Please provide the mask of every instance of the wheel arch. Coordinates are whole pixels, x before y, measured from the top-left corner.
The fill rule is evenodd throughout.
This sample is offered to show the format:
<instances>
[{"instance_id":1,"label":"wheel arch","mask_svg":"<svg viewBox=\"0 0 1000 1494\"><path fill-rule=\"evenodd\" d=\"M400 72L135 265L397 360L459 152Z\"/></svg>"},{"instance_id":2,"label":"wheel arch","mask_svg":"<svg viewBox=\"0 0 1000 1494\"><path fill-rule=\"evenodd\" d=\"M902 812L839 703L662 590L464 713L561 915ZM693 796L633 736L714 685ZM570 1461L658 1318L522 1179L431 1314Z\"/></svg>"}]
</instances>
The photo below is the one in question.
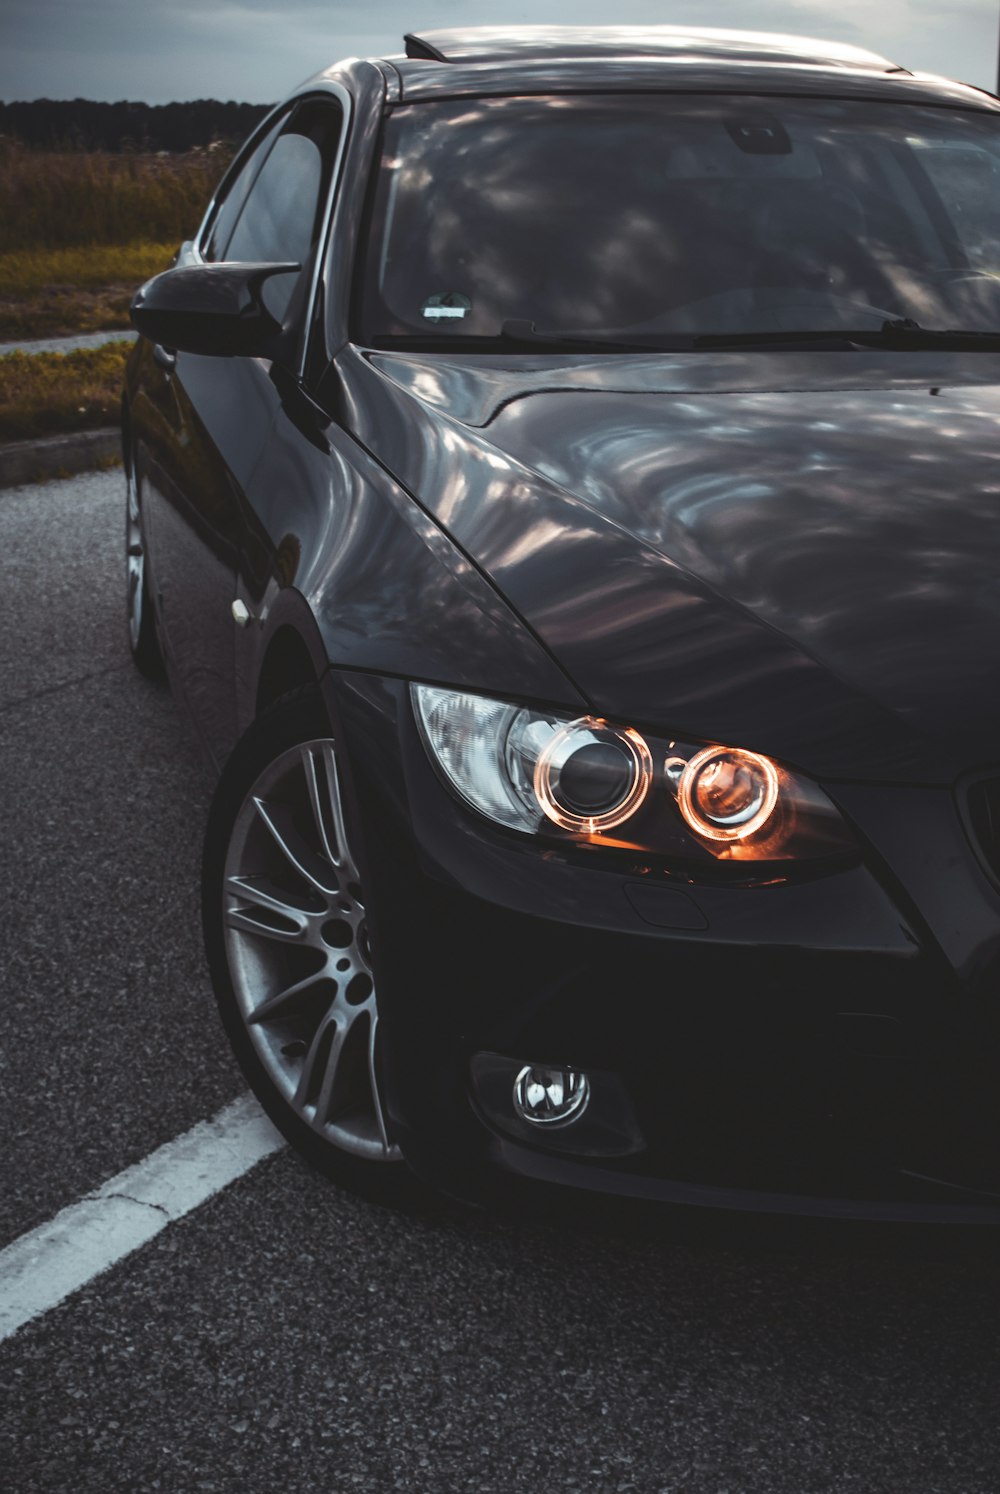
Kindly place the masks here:
<instances>
[{"instance_id":1,"label":"wheel arch","mask_svg":"<svg viewBox=\"0 0 1000 1494\"><path fill-rule=\"evenodd\" d=\"M315 671L311 655L301 636L293 626L287 624L278 628L271 639L263 658L257 682L254 714L257 719L279 698L300 686L314 684L318 677Z\"/></svg>"},{"instance_id":2,"label":"wheel arch","mask_svg":"<svg viewBox=\"0 0 1000 1494\"><path fill-rule=\"evenodd\" d=\"M318 628L304 597L292 588L284 588L270 608L257 671L252 706L252 719L256 720L277 700L296 688L317 683L327 668L328 660Z\"/></svg>"}]
</instances>

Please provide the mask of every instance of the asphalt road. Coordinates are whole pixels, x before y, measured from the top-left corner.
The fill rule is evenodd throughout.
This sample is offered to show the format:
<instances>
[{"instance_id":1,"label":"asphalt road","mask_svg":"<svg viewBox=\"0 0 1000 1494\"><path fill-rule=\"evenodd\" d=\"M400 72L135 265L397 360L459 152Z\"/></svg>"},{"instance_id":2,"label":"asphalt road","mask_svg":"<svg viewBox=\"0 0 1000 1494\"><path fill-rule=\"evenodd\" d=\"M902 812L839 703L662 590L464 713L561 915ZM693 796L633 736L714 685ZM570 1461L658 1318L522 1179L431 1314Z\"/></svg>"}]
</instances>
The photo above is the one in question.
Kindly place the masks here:
<instances>
[{"instance_id":1,"label":"asphalt road","mask_svg":"<svg viewBox=\"0 0 1000 1494\"><path fill-rule=\"evenodd\" d=\"M670 1219L653 1226L603 1209L593 1218L536 1220L529 1205L498 1220L445 1208L425 1214L392 1214L336 1190L283 1150L0 1346L0 1485L6 1491L373 1491L644 1494L995 1494L1000 1487L1000 1294L996 1256L986 1244L868 1233L754 1236L735 1220L703 1234ZM243 1092L211 1010L197 933L197 859L210 782L166 691L141 681L128 662L122 616L122 478L113 473L0 494L0 750L3 836L0 863L0 1247L21 1235Z\"/></svg>"}]
</instances>

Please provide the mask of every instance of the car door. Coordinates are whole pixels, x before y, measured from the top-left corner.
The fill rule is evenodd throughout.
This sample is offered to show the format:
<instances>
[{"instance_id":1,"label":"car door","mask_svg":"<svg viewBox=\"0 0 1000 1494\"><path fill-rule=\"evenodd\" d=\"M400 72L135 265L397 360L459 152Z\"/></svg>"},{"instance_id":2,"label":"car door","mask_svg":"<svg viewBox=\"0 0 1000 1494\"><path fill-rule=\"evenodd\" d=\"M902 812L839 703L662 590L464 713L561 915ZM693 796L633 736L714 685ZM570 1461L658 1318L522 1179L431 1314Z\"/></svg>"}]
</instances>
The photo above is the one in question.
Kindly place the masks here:
<instances>
[{"instance_id":1,"label":"car door","mask_svg":"<svg viewBox=\"0 0 1000 1494\"><path fill-rule=\"evenodd\" d=\"M260 358L212 357L157 348L146 363L155 362L160 430L146 478L145 505L157 607L172 676L187 702L209 754L220 765L231 749L238 731L234 669L234 601L238 561L247 521L247 492L280 404L269 361ZM268 310L289 328L290 362L312 301L314 259L329 206L329 191L344 126L344 110L336 97L303 99L262 136L186 259L300 264L301 272L277 277L268 285Z\"/></svg>"}]
</instances>

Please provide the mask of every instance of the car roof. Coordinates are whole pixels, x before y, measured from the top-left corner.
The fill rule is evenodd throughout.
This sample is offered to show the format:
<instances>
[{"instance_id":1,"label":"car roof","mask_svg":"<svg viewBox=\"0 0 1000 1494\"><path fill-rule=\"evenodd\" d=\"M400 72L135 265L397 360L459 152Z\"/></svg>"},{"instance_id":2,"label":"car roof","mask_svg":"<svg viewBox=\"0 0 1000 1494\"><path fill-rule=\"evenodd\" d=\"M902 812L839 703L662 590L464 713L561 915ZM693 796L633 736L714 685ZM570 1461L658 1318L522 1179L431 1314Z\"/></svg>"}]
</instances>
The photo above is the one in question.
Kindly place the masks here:
<instances>
[{"instance_id":1,"label":"car roof","mask_svg":"<svg viewBox=\"0 0 1000 1494\"><path fill-rule=\"evenodd\" d=\"M676 26L540 26L506 26L438 29L405 35L406 57L448 63L514 62L542 58L589 58L630 56L667 57L700 56L772 62L796 62L888 71L895 65L871 51L847 45L773 33Z\"/></svg>"},{"instance_id":2,"label":"car roof","mask_svg":"<svg viewBox=\"0 0 1000 1494\"><path fill-rule=\"evenodd\" d=\"M844 44L782 34L666 25L662 26L506 26L434 29L406 34L406 54L379 59L390 104L445 98L602 91L711 92L881 98L989 110L1000 109L1000 102L985 91L925 74L916 74L874 52ZM337 75L335 67L313 82Z\"/></svg>"}]
</instances>

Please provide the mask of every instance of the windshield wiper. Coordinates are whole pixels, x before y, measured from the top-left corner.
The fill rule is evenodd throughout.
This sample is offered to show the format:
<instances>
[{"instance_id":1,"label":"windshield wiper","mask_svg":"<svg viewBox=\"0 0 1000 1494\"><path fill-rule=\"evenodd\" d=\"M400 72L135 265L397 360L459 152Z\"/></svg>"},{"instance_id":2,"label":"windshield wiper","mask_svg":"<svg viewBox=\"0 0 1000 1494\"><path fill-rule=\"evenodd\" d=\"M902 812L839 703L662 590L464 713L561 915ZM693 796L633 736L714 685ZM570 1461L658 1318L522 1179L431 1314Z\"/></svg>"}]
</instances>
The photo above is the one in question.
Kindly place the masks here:
<instances>
[{"instance_id":1,"label":"windshield wiper","mask_svg":"<svg viewBox=\"0 0 1000 1494\"><path fill-rule=\"evenodd\" d=\"M694 339L689 336L662 338L623 340L605 337L600 331L557 331L539 330L531 320L509 319L502 322L501 338L504 343L546 348L550 350L590 348L596 351L639 352L689 350L694 344Z\"/></svg>"},{"instance_id":2,"label":"windshield wiper","mask_svg":"<svg viewBox=\"0 0 1000 1494\"><path fill-rule=\"evenodd\" d=\"M928 348L989 350L994 347L1000 349L1000 330L930 329L909 318L886 319L879 328L859 329L805 329L698 335L691 340L695 349L737 350L741 348L808 348L817 350L851 348L887 348L904 350Z\"/></svg>"},{"instance_id":3,"label":"windshield wiper","mask_svg":"<svg viewBox=\"0 0 1000 1494\"><path fill-rule=\"evenodd\" d=\"M508 344L543 347L550 350L591 348L595 351L629 352L761 349L859 350L885 348L903 350L928 348L989 350L995 346L1000 350L1000 330L930 329L909 318L887 319L875 328L819 328L656 336L623 340L604 336L598 331L542 330L529 320L509 319L502 324L502 341Z\"/></svg>"},{"instance_id":4,"label":"windshield wiper","mask_svg":"<svg viewBox=\"0 0 1000 1494\"><path fill-rule=\"evenodd\" d=\"M672 353L696 351L785 350L859 350L872 349L913 350L930 349L1000 351L1000 330L928 329L909 318L887 319L874 328L821 328L694 334L656 335L626 339L605 336L598 330L540 330L531 320L505 319L499 335L442 334L377 336L372 345L387 350L435 352L491 353L503 348L553 352Z\"/></svg>"},{"instance_id":5,"label":"windshield wiper","mask_svg":"<svg viewBox=\"0 0 1000 1494\"><path fill-rule=\"evenodd\" d=\"M609 352L649 353L659 351L689 351L694 344L691 337L628 342L605 337L599 332L563 333L536 330L531 322L509 321L504 323L499 334L485 335L432 332L421 334L376 334L370 338L370 345L378 350L395 351L490 354L505 350L516 350L540 352Z\"/></svg>"},{"instance_id":6,"label":"windshield wiper","mask_svg":"<svg viewBox=\"0 0 1000 1494\"><path fill-rule=\"evenodd\" d=\"M958 348L996 345L1000 346L1000 329L926 328L908 317L884 322L881 331L888 338L898 338L909 344L929 347L947 345L952 345Z\"/></svg>"}]
</instances>

